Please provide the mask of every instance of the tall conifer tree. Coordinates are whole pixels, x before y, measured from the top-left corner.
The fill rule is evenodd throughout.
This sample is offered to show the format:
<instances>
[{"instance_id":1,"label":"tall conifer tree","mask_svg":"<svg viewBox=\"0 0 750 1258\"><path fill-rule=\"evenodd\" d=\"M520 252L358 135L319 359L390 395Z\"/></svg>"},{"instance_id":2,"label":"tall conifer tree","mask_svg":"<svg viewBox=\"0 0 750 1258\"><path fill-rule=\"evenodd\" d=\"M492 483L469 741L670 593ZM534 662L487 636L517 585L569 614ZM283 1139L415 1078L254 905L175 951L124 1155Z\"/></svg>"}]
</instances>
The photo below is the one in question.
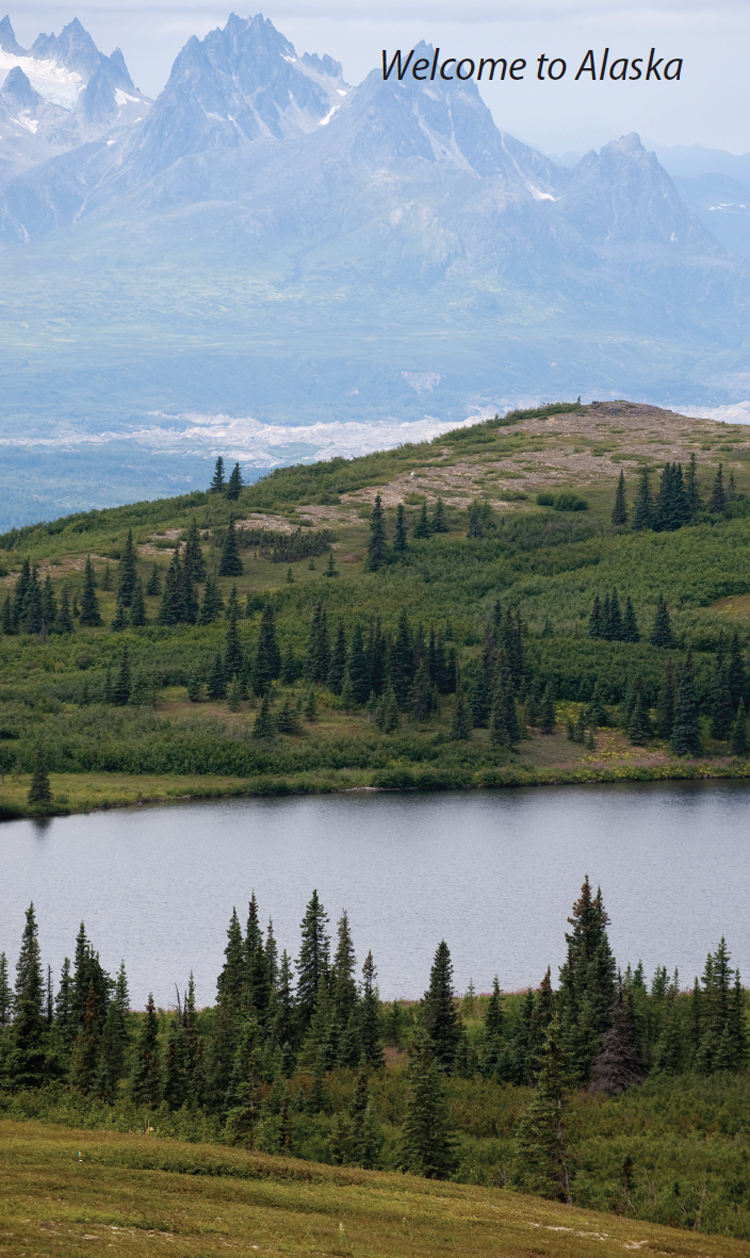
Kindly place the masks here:
<instances>
[{"instance_id":1,"label":"tall conifer tree","mask_svg":"<svg viewBox=\"0 0 750 1258\"><path fill-rule=\"evenodd\" d=\"M234 517L230 516L221 551L218 573L219 577L236 577L242 575L243 566L239 551Z\"/></svg>"},{"instance_id":2,"label":"tall conifer tree","mask_svg":"<svg viewBox=\"0 0 750 1258\"><path fill-rule=\"evenodd\" d=\"M614 526L623 526L627 524L628 520L628 512L625 493L625 482L624 473L622 470L619 476L615 500L611 516L611 521Z\"/></svg>"},{"instance_id":3,"label":"tall conifer tree","mask_svg":"<svg viewBox=\"0 0 750 1258\"><path fill-rule=\"evenodd\" d=\"M367 551L366 567L373 572L378 570L386 563L386 542L385 519L381 496L377 494L375 498L370 521L370 534Z\"/></svg>"},{"instance_id":4,"label":"tall conifer tree","mask_svg":"<svg viewBox=\"0 0 750 1258\"><path fill-rule=\"evenodd\" d=\"M86 626L96 626L102 623L96 591L94 571L90 556L86 557L84 573L84 584L79 617L80 624Z\"/></svg>"}]
</instances>

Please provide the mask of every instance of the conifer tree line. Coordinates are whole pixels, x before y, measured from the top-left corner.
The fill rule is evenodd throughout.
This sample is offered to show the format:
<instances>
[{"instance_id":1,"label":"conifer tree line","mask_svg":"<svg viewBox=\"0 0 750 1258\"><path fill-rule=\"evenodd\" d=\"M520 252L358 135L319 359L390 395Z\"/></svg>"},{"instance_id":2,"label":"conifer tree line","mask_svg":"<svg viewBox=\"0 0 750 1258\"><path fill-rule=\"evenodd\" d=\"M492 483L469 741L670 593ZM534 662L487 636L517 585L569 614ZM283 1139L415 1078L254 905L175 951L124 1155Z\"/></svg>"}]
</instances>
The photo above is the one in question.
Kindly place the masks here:
<instances>
[{"instance_id":1,"label":"conifer tree line","mask_svg":"<svg viewBox=\"0 0 750 1258\"><path fill-rule=\"evenodd\" d=\"M27 910L13 986L5 954L0 955L0 1089L12 1093L62 1087L109 1105L207 1115L226 1141L289 1154L308 1115L326 1118L328 1161L374 1168L383 1163L386 1055L408 1052L407 1091L397 1136L397 1164L406 1171L433 1178L450 1178L457 1169L460 1124L448 1101L449 1079L476 1080L478 1086L523 1086L534 1090L517 1126L513 1181L520 1187L563 1200L572 1200L566 1141L566 1100L578 1089L613 1097L650 1077L745 1073L748 1063L747 997L723 937L688 992L661 966L648 983L641 964L620 970L611 950L601 889L594 891L587 876L569 917L565 958L554 990L549 967L537 989L520 996L504 996L497 978L477 1017L473 984L463 999L456 996L451 955L446 941L438 943L423 999L415 1005L380 1001L373 953L358 967L348 914L342 911L332 939L328 916L316 891L305 908L296 960L278 949L271 920L264 931L254 893L244 923L233 909L213 1008L198 1009L192 974L173 1011L158 1011L150 994L143 1013L132 1013L125 965L113 976L105 971L82 923L71 960L65 959L57 985L43 968L34 906Z\"/></svg>"},{"instance_id":2,"label":"conifer tree line","mask_svg":"<svg viewBox=\"0 0 750 1258\"><path fill-rule=\"evenodd\" d=\"M219 455L216 460L214 472L208 492L214 494L219 494L232 501L236 501L239 497L244 482L241 474L240 463L236 463L228 478L225 478L224 457Z\"/></svg>"},{"instance_id":3,"label":"conifer tree line","mask_svg":"<svg viewBox=\"0 0 750 1258\"><path fill-rule=\"evenodd\" d=\"M646 465L640 470L632 510L628 506L624 472L620 472L611 519L612 525L629 526L634 530L675 531L708 513L713 516L723 516L736 497L733 472L726 484L722 464L718 465L710 492L707 498L702 494L698 479L698 466L695 453L692 453L684 475L681 462L667 462L662 470L657 489L652 483L652 469Z\"/></svg>"}]
</instances>

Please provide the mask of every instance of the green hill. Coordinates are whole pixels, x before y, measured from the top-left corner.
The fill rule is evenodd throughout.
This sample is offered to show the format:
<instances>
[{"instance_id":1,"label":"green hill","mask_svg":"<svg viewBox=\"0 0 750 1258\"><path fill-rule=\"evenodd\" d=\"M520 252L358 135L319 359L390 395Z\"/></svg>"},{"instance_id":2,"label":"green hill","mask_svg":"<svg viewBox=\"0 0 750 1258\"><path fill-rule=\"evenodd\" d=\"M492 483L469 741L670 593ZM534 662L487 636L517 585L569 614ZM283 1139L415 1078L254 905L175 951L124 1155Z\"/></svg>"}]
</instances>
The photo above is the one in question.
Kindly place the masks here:
<instances>
[{"instance_id":1,"label":"green hill","mask_svg":"<svg viewBox=\"0 0 750 1258\"><path fill-rule=\"evenodd\" d=\"M750 595L750 445L747 430L626 403L552 405L454 431L425 444L344 460L280 469L232 498L209 492L73 515L6 533L0 540L4 593L0 647L0 803L6 815L48 808L58 812L174 795L312 790L364 786L490 786L519 782L746 773L744 752L730 740L740 702L750 708L745 663ZM667 465L686 486L693 455L700 497L678 521L665 505L653 528L633 528L638 481L647 468L655 499ZM699 719L689 753L668 737L663 708L665 663L671 659L674 703L689 650ZM375 495L382 501L386 545L368 568ZM33 767L49 771L51 800L27 804ZM619 474L624 473L628 523L613 526L611 517ZM595 598L603 614L615 588L620 622L591 627ZM668 611L667 646L650 643L661 597ZM84 607L87 557L95 583L93 614ZM709 510L720 464L725 501ZM234 576L226 545L232 529L238 543ZM396 542L399 503L406 531L404 550ZM628 598L635 618L624 631Z\"/></svg>"}]
</instances>

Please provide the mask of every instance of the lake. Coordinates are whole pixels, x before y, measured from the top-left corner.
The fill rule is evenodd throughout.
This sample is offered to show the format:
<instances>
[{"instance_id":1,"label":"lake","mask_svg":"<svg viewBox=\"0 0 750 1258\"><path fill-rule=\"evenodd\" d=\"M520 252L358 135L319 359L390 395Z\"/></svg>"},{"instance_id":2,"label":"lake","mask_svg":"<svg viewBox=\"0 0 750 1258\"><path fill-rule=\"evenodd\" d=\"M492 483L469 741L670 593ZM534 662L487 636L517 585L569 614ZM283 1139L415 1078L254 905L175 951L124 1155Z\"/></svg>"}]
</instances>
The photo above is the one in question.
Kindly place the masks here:
<instances>
[{"instance_id":1,"label":"lake","mask_svg":"<svg viewBox=\"0 0 750 1258\"><path fill-rule=\"evenodd\" d=\"M750 782L712 782L539 788L450 794L352 793L334 796L199 802L98 813L40 822L16 821L1 825L0 943L14 972L26 906L35 901L44 964L50 963L57 979L64 955L71 956L80 920L110 973L125 959L133 1006L142 1008L150 989L161 1006L173 1005L175 982L183 989L193 969L199 1004L213 1003L231 909L236 905L244 926L249 896L255 889L264 926L271 915L279 947L298 955L300 919L314 887L330 915L332 935L342 908L348 909L359 965L371 947L378 968L381 997L417 998L425 991L435 947L443 937L451 949L459 992L473 979L477 991L488 991L495 973L506 991L537 984L550 963L554 982L564 957L566 920L585 874L600 885L611 921L610 942L621 965L642 959L649 977L658 963L678 969L686 987L723 934L746 982L750 977Z\"/></svg>"}]
</instances>

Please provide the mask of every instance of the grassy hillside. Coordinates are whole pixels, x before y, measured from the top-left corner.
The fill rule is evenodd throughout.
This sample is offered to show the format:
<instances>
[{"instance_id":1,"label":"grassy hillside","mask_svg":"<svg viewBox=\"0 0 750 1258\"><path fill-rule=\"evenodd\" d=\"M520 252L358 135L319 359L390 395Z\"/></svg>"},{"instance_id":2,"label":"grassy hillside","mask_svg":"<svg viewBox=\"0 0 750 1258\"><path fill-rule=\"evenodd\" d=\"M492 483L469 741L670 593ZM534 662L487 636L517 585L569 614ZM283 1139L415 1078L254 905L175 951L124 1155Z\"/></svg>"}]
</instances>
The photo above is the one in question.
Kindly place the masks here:
<instances>
[{"instance_id":1,"label":"grassy hillside","mask_svg":"<svg viewBox=\"0 0 750 1258\"><path fill-rule=\"evenodd\" d=\"M10 1255L151 1254L210 1255L227 1253L369 1255L375 1258L447 1255L497 1256L548 1255L552 1258L619 1255L626 1251L715 1258L740 1258L750 1253L748 1242L691 1233L544 1202L497 1189L432 1182L411 1177L336 1168L203 1145L161 1141L149 1135L115 1135L4 1121L0 1127L4 1155L0 1187L3 1251Z\"/></svg>"},{"instance_id":2,"label":"grassy hillside","mask_svg":"<svg viewBox=\"0 0 750 1258\"><path fill-rule=\"evenodd\" d=\"M1 582L11 601L26 559L60 605L64 591L80 610L86 557L92 557L102 624L91 628L73 618L73 632L26 632L24 616L0 638L0 801L7 816L25 810L32 769L40 752L51 774L52 808L60 811L174 795L387 785L462 786L524 781L746 773L745 760L731 756L728 735L715 738L710 722L716 658L736 630L744 654L750 605L748 431L626 403L550 407L444 435L431 443L345 460L282 469L242 491L237 502L207 492L76 515L9 533L0 538ZM146 595L146 624L114 630L122 555L132 528L139 577L146 586L155 566L162 593L170 562L196 521L208 572L217 574L230 517L238 530L242 574L216 578L225 607L210 624L159 624L162 595ZM720 463L735 492L723 513L699 512L679 531L636 531L609 523L618 476L624 471L631 516L639 469L652 468L654 490L665 462L686 463L696 455L700 488L706 504ZM492 742L485 720L465 740L451 737L457 676L470 699L489 633L500 647L506 613L523 621L524 674L513 680L522 738L508 747ZM387 664L371 701L357 701L309 672L310 629L316 606L325 611L331 651L340 623L347 652L359 623L367 652L379 620ZM702 756L677 759L657 727L656 708L667 654L678 670L688 648L694 652L695 685L703 719ZM397 728L385 733L375 707L386 687L402 614L406 614L415 670L433 632L449 671L440 683L431 674L427 710L411 701L412 676L400 701ZM632 600L642 640L630 643L589 638L588 623L594 597L604 598L614 586ZM256 729L262 694L252 675L264 607L272 610L284 671L266 688L275 729ZM224 657L232 586L241 612L238 629L244 662L229 697L208 697L217 652ZM365 568L373 502L378 492L384 505L388 553L378 572ZM636 680L653 725L648 738L633 746L622 711ZM671 614L674 643L670 651L647 642L662 594ZM441 498L448 530L417 541L413 535L425 502L430 516ZM539 700L548 686L556 704L554 733L539 733ZM130 674L129 702L111 701L126 649ZM583 713L594 747L568 740L565 727ZM393 549L398 503L404 505L408 546L401 554ZM567 491L585 500L581 510L561 510ZM467 537L472 511L479 512L481 536ZM599 718L588 709L598 682ZM292 717L279 729L281 710Z\"/></svg>"}]
</instances>

